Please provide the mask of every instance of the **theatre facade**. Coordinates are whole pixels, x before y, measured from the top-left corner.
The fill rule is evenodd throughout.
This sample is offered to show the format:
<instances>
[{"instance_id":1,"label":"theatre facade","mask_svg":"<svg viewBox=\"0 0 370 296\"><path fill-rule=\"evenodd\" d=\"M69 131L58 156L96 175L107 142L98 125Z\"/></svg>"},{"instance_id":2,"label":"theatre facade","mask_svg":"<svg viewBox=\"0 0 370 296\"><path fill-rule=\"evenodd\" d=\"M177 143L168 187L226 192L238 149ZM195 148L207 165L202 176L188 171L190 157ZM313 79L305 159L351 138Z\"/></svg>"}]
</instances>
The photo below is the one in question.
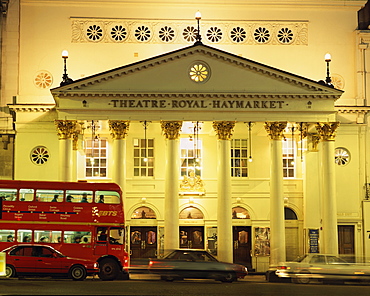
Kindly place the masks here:
<instances>
[{"instance_id":1,"label":"theatre facade","mask_svg":"<svg viewBox=\"0 0 370 296\"><path fill-rule=\"evenodd\" d=\"M18 95L5 102L4 117L15 126L7 127L8 143L7 151L14 151L13 174L3 173L3 179L100 182L116 182L123 190L126 224L126 246L133 259L161 256L170 250L178 248L206 249L223 261L241 263L260 273L282 261L291 260L304 253L334 253L370 256L368 233L370 229L367 183L369 136L367 119L366 80L356 74L365 64L366 50L357 47L370 39L367 31L351 33L353 43L349 51L359 60L350 70L357 80L349 78L350 89L348 94L341 76L332 75L328 62L324 64L318 80L306 76L306 70L289 71L282 67L275 67L250 59L247 54L231 53L229 44L212 42L208 23L187 44L175 43L161 52L141 58L128 59L125 64L113 62L107 57L110 67L77 78L68 70L73 68L72 58L65 54L53 68L60 81L44 71L37 81L45 86L39 94L21 82ZM84 40L77 32L86 32L86 39L100 31L92 25L93 19L78 18L64 6L61 14L69 17L68 38L62 28L65 20L58 20L63 42L70 39L71 47L92 57L92 52L102 45L108 57L114 39ZM309 21L302 19L293 26L301 39L294 39L296 53L309 44L304 37ZM32 12L42 10L40 1L25 1L23 16L28 21ZM26 58L20 60L19 82L23 81L22 71L29 76L26 65L34 65ZM342 9L355 20L359 1L354 1L353 7ZM118 23L130 20L117 18L113 28L120 29ZM21 57L31 57L21 52L27 46L20 42ZM262 51L272 51L273 45L265 44ZM50 40L51 48L55 49L58 41ZM50 0L47 9L54 11L54 5ZM215 24L222 28L222 20L214 20ZM91 63L100 64L100 60L90 59ZM139 37L141 47L147 41ZM229 20L227 25L234 24L237 20ZM127 46L140 46L131 41ZM151 48L157 44L151 39ZM316 25L313 19L312 32Z\"/></svg>"}]
</instances>

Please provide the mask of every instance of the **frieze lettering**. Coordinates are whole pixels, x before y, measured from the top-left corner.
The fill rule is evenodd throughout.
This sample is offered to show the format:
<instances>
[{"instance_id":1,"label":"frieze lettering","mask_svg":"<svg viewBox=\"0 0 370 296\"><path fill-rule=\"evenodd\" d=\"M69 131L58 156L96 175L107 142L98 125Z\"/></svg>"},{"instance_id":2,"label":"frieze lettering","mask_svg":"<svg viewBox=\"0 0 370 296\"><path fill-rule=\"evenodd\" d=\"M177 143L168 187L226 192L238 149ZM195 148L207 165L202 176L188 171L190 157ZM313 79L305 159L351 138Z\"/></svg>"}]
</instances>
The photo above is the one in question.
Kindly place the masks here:
<instances>
[{"instance_id":1,"label":"frieze lettering","mask_svg":"<svg viewBox=\"0 0 370 296\"><path fill-rule=\"evenodd\" d=\"M129 99L115 99L110 101L109 105L110 105L114 108L137 109L143 108L158 109L282 109L285 104L285 101L275 100L200 100L196 99L182 100L167 100L165 99L159 100L141 99L143 100Z\"/></svg>"}]
</instances>

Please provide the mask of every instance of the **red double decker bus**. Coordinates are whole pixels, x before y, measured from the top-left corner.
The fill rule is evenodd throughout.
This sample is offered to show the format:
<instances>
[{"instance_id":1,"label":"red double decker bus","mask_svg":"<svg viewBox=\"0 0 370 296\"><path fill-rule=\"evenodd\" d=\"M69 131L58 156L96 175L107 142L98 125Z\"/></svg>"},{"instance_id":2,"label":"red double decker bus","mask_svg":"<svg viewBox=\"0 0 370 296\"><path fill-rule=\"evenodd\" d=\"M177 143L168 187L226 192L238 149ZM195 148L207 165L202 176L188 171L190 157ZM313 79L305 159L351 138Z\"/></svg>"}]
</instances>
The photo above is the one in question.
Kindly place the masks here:
<instances>
[{"instance_id":1,"label":"red double decker bus","mask_svg":"<svg viewBox=\"0 0 370 296\"><path fill-rule=\"evenodd\" d=\"M68 256L82 258L95 259L99 264L100 269L99 276L102 280L128 279L128 272L129 258L125 248L124 212L121 189L117 184L109 183L63 182L0 180L0 195L2 206L0 225L0 251L17 243L37 243L50 245Z\"/></svg>"}]
</instances>

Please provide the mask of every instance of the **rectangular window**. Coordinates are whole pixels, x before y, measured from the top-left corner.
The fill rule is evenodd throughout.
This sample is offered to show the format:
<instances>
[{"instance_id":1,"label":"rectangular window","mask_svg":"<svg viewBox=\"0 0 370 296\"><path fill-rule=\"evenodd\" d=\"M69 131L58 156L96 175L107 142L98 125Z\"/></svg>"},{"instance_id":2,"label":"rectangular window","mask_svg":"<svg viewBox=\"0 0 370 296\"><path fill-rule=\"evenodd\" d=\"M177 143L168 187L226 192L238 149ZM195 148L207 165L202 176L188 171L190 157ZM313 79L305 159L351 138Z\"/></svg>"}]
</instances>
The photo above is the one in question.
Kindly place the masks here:
<instances>
[{"instance_id":1,"label":"rectangular window","mask_svg":"<svg viewBox=\"0 0 370 296\"><path fill-rule=\"evenodd\" d=\"M66 202L79 203L91 203L92 201L93 192L84 190L85 191L73 190L66 190Z\"/></svg>"},{"instance_id":2,"label":"rectangular window","mask_svg":"<svg viewBox=\"0 0 370 296\"><path fill-rule=\"evenodd\" d=\"M295 145L295 141L294 141L290 138L286 138L285 141L282 141L283 161L283 177L286 178L295 178L295 170L296 172L295 165L296 152Z\"/></svg>"},{"instance_id":3,"label":"rectangular window","mask_svg":"<svg viewBox=\"0 0 370 296\"><path fill-rule=\"evenodd\" d=\"M19 229L17 232L17 241L20 242L31 242L32 240L32 230L28 229L29 230Z\"/></svg>"},{"instance_id":4,"label":"rectangular window","mask_svg":"<svg viewBox=\"0 0 370 296\"><path fill-rule=\"evenodd\" d=\"M0 198L2 198L2 200L13 201L17 200L16 199L17 194L17 190L15 189L7 189L1 188L0 191Z\"/></svg>"},{"instance_id":5,"label":"rectangular window","mask_svg":"<svg viewBox=\"0 0 370 296\"><path fill-rule=\"evenodd\" d=\"M64 194L62 190L55 190L51 189L49 190L45 190L37 189L36 194L36 201L43 202L62 202L63 200L63 194ZM25 200L28 201L27 197Z\"/></svg>"},{"instance_id":6,"label":"rectangular window","mask_svg":"<svg viewBox=\"0 0 370 296\"><path fill-rule=\"evenodd\" d=\"M6 230L0 229L0 242L14 242L15 236L15 230Z\"/></svg>"},{"instance_id":7,"label":"rectangular window","mask_svg":"<svg viewBox=\"0 0 370 296\"><path fill-rule=\"evenodd\" d=\"M231 176L234 177L248 177L248 143L247 139L233 139L231 142Z\"/></svg>"},{"instance_id":8,"label":"rectangular window","mask_svg":"<svg viewBox=\"0 0 370 296\"><path fill-rule=\"evenodd\" d=\"M107 168L108 144L106 139L100 138L92 140L91 138L85 141L86 162L85 160L85 172L86 178L107 178Z\"/></svg>"},{"instance_id":9,"label":"rectangular window","mask_svg":"<svg viewBox=\"0 0 370 296\"><path fill-rule=\"evenodd\" d=\"M191 171L197 176L201 176L202 150L202 142L198 139L197 141L192 138L181 138L180 141L181 172L181 176L189 176Z\"/></svg>"},{"instance_id":10,"label":"rectangular window","mask_svg":"<svg viewBox=\"0 0 370 296\"><path fill-rule=\"evenodd\" d=\"M77 231L64 231L64 243L78 243L76 244L83 243L81 244L91 243L91 232Z\"/></svg>"},{"instance_id":11,"label":"rectangular window","mask_svg":"<svg viewBox=\"0 0 370 296\"><path fill-rule=\"evenodd\" d=\"M34 242L43 243L58 243L61 237L62 232L60 231L42 230L35 230L34 233Z\"/></svg>"},{"instance_id":12,"label":"rectangular window","mask_svg":"<svg viewBox=\"0 0 370 296\"><path fill-rule=\"evenodd\" d=\"M134 139L134 176L149 177L154 177L154 139Z\"/></svg>"}]
</instances>

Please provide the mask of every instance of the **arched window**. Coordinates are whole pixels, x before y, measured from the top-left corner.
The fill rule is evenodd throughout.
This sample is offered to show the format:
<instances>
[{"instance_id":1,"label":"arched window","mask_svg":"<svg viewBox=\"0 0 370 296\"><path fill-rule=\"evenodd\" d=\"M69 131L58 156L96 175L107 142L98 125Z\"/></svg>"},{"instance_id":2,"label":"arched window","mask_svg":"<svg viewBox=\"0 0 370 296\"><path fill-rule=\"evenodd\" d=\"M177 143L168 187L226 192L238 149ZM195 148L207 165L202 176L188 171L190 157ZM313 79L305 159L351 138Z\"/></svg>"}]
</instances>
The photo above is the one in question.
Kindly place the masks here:
<instances>
[{"instance_id":1,"label":"arched window","mask_svg":"<svg viewBox=\"0 0 370 296\"><path fill-rule=\"evenodd\" d=\"M179 217L181 219L203 219L203 213L198 209L194 207L187 207L180 212Z\"/></svg>"},{"instance_id":2,"label":"arched window","mask_svg":"<svg viewBox=\"0 0 370 296\"><path fill-rule=\"evenodd\" d=\"M250 219L250 216L247 210L241 207L234 207L232 210L232 219Z\"/></svg>"},{"instance_id":3,"label":"arched window","mask_svg":"<svg viewBox=\"0 0 370 296\"><path fill-rule=\"evenodd\" d=\"M131 219L156 219L156 217L155 212L151 209L147 207L138 207L133 213L131 217Z\"/></svg>"},{"instance_id":4,"label":"arched window","mask_svg":"<svg viewBox=\"0 0 370 296\"><path fill-rule=\"evenodd\" d=\"M298 220L296 213L291 209L286 207L284 208L285 220Z\"/></svg>"}]
</instances>

